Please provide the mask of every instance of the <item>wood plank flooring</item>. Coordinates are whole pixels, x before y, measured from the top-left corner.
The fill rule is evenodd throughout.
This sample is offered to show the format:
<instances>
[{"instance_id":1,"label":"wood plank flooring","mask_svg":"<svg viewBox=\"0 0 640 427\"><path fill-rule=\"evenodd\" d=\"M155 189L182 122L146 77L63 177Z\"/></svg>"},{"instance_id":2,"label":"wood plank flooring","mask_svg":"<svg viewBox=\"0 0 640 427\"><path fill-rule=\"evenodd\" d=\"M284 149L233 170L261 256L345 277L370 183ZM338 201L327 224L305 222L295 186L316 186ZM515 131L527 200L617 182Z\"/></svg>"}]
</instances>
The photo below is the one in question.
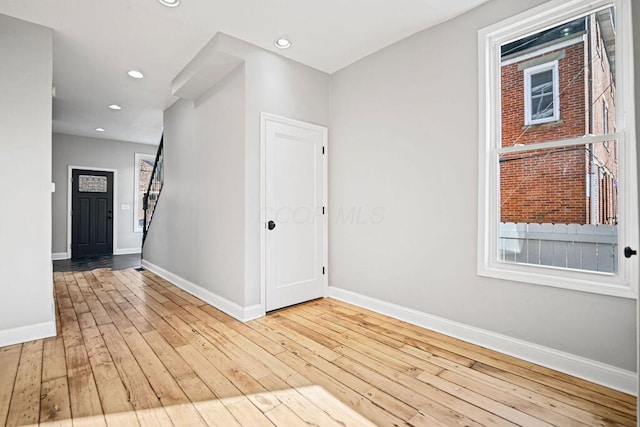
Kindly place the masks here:
<instances>
[{"instance_id":1,"label":"wood plank flooring","mask_svg":"<svg viewBox=\"0 0 640 427\"><path fill-rule=\"evenodd\" d=\"M331 299L319 300L283 310L244 325L149 272L99 270L54 274L58 336L0 349L0 425L111 426L411 426L544 426L635 426L637 398Z\"/></svg>"}]
</instances>

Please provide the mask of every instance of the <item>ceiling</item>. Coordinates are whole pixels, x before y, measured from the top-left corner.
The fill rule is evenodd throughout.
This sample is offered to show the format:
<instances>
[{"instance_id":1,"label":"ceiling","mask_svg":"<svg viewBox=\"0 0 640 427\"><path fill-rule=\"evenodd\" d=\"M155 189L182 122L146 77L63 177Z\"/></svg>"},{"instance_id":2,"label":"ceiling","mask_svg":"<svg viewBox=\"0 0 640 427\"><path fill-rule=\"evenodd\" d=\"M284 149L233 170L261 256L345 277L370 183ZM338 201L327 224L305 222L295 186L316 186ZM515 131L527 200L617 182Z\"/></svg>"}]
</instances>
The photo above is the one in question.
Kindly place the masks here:
<instances>
[{"instance_id":1,"label":"ceiling","mask_svg":"<svg viewBox=\"0 0 640 427\"><path fill-rule=\"evenodd\" d=\"M162 130L162 112L175 101L170 92L170 82L207 42L220 31L328 73L332 73L380 49L414 33L472 9L487 0L327 0L316 2L305 0L181 0L179 7L171 8L162 5L156 0L0 0L0 13L49 27L54 29L54 52L53 61L55 90L53 121L54 132L151 144L158 144ZM292 46L287 50L275 49L274 40L283 35L291 40ZM145 79L135 80L126 74L132 68L144 73ZM121 105L123 110L113 112L107 106L114 103ZM97 127L104 128L105 132L95 132Z\"/></svg>"}]
</instances>

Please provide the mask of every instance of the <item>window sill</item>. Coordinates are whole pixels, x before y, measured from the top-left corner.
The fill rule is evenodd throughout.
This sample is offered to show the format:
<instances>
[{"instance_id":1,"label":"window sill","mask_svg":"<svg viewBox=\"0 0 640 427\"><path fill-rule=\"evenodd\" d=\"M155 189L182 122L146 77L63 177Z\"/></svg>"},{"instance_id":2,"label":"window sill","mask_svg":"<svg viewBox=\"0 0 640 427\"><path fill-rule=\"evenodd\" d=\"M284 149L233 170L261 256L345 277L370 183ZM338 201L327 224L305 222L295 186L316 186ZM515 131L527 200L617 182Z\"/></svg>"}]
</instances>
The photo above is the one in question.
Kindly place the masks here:
<instances>
[{"instance_id":1,"label":"window sill","mask_svg":"<svg viewBox=\"0 0 640 427\"><path fill-rule=\"evenodd\" d=\"M520 129L523 130L523 131L532 127L540 127L544 126L551 127L563 125L565 124L564 120L559 119L557 120L547 121L543 122L539 122L526 124Z\"/></svg>"},{"instance_id":2,"label":"window sill","mask_svg":"<svg viewBox=\"0 0 640 427\"><path fill-rule=\"evenodd\" d=\"M575 271L562 268L544 267L496 262L493 266L478 266L478 276L500 279L529 284L597 294L615 297L638 300L638 292L627 284L623 283L621 278L605 273Z\"/></svg>"}]
</instances>

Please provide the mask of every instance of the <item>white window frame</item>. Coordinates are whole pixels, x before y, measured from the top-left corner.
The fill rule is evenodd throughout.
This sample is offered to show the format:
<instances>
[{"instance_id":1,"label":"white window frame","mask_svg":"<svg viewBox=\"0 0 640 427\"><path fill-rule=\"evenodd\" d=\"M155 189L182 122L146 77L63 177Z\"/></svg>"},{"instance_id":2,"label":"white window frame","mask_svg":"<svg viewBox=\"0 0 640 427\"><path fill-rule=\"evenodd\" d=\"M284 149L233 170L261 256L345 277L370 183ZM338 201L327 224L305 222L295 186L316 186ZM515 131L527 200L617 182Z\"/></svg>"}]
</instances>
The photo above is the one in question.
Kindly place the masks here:
<instances>
[{"instance_id":1,"label":"white window frame","mask_svg":"<svg viewBox=\"0 0 640 427\"><path fill-rule=\"evenodd\" d=\"M631 26L631 0L554 0L478 31L479 80L479 173L478 248L477 273L481 276L619 297L638 299L638 255L627 260L622 253L626 245L638 250L638 225L637 178L633 73L633 56ZM498 260L499 199L499 153L513 153L529 150L526 146L501 147L501 66L500 49L502 45L552 27L580 16L589 14L592 10L612 5L616 7L616 70L617 74L616 113L617 132L612 135L618 142L620 152L618 198L620 222L618 228L618 274L611 274L502 262ZM545 142L537 146L543 149L565 146L569 144L583 144L603 142L603 137L589 135L569 140Z\"/></svg>"},{"instance_id":2,"label":"white window frame","mask_svg":"<svg viewBox=\"0 0 640 427\"><path fill-rule=\"evenodd\" d=\"M143 233L143 227L138 226L138 218L137 216L140 205L139 197L138 196L140 180L140 171L139 164L141 160L150 160L152 163L155 162L155 155L149 154L139 153L135 153L134 158L134 200L133 207L134 205L133 214L133 232L138 233Z\"/></svg>"},{"instance_id":3,"label":"white window frame","mask_svg":"<svg viewBox=\"0 0 640 427\"><path fill-rule=\"evenodd\" d=\"M560 117L559 86L559 68L558 59L550 62L531 67L524 70L524 81L525 117L525 125L531 125L540 124L558 121ZM536 119L532 119L531 98L532 94L531 89L531 76L548 70L552 70L553 114L551 117Z\"/></svg>"}]
</instances>

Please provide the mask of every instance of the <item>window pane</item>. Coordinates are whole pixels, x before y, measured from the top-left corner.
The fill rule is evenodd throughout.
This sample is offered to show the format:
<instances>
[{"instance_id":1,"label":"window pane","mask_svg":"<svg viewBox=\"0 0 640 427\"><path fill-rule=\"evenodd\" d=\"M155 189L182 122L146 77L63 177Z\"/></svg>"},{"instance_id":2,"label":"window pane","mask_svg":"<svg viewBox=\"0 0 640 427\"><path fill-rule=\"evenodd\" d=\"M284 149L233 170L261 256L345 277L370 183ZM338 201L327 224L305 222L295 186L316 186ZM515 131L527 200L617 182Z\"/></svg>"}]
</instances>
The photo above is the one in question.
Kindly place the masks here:
<instances>
[{"instance_id":1,"label":"window pane","mask_svg":"<svg viewBox=\"0 0 640 427\"><path fill-rule=\"evenodd\" d=\"M138 169L139 176L138 201L137 205L138 207L137 215L136 219L138 227L142 228L144 223L144 212L143 205L144 195L148 188L150 182L151 176L153 170L153 166L154 160L139 159Z\"/></svg>"},{"instance_id":2,"label":"window pane","mask_svg":"<svg viewBox=\"0 0 640 427\"><path fill-rule=\"evenodd\" d=\"M553 98L553 70L548 70L531 75L531 92L530 96L531 100L531 116L532 120L536 120L553 117L554 113Z\"/></svg>"},{"instance_id":3,"label":"window pane","mask_svg":"<svg viewBox=\"0 0 640 427\"><path fill-rule=\"evenodd\" d=\"M107 186L107 176L102 176L79 175L79 192L105 193L108 191Z\"/></svg>"},{"instance_id":4,"label":"window pane","mask_svg":"<svg viewBox=\"0 0 640 427\"><path fill-rule=\"evenodd\" d=\"M549 70L537 73L531 75L531 79L532 93L534 96L545 92L550 94L552 91L552 87L553 75L552 70Z\"/></svg>"},{"instance_id":5,"label":"window pane","mask_svg":"<svg viewBox=\"0 0 640 427\"><path fill-rule=\"evenodd\" d=\"M552 117L554 116L553 94L542 94L532 96L532 109L532 120L537 120Z\"/></svg>"},{"instance_id":6,"label":"window pane","mask_svg":"<svg viewBox=\"0 0 640 427\"><path fill-rule=\"evenodd\" d=\"M615 119L616 64L615 9L611 7L572 20L501 46L501 146L505 147L576 138L586 135L602 135L616 132ZM554 97L553 70L543 65L557 62L557 93ZM529 88L526 94L525 81L529 78ZM525 117L525 104L531 117ZM603 112L605 106L608 111L605 119ZM542 68L538 72L534 67ZM558 116L554 115L557 108Z\"/></svg>"},{"instance_id":7,"label":"window pane","mask_svg":"<svg viewBox=\"0 0 640 427\"><path fill-rule=\"evenodd\" d=\"M617 141L606 142L518 153L504 154L499 158L500 194L499 260L506 262L542 265L611 273L616 273L618 205L617 198L617 162L613 154L617 145Z\"/></svg>"}]
</instances>

